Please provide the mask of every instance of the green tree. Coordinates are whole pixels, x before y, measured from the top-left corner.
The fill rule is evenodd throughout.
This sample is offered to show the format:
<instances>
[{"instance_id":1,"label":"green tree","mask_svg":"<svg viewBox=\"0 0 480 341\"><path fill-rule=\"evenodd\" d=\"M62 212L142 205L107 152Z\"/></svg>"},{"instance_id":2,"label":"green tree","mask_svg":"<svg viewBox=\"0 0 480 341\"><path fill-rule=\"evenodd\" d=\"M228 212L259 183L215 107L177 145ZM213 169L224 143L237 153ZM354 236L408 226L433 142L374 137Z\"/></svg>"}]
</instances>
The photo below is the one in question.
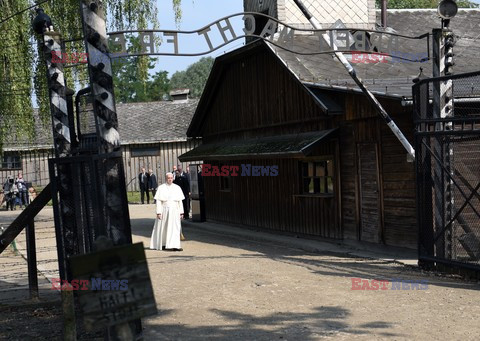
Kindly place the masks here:
<instances>
[{"instance_id":1,"label":"green tree","mask_svg":"<svg viewBox=\"0 0 480 341\"><path fill-rule=\"evenodd\" d=\"M148 83L149 89L149 100L154 101L159 101L164 99L168 95L170 88L170 82L168 78L168 71L159 71L153 76L151 81Z\"/></svg>"},{"instance_id":2,"label":"green tree","mask_svg":"<svg viewBox=\"0 0 480 341\"><path fill-rule=\"evenodd\" d=\"M112 68L114 84L115 96L116 101L124 103L133 102L141 102L148 101L148 91L147 80L142 80L140 65L140 57L130 57L114 63ZM153 69L154 65L150 57L147 63L148 70Z\"/></svg>"},{"instance_id":3,"label":"green tree","mask_svg":"<svg viewBox=\"0 0 480 341\"><path fill-rule=\"evenodd\" d=\"M388 0L387 8L392 9L404 9L425 8L438 8L439 0ZM479 5L471 1L460 0L456 2L459 8L478 8ZM376 0L376 7L379 8L381 7L381 0Z\"/></svg>"},{"instance_id":4,"label":"green tree","mask_svg":"<svg viewBox=\"0 0 480 341\"><path fill-rule=\"evenodd\" d=\"M149 92L150 90L148 72L153 69L156 61L156 59L146 56L135 56L131 57L114 58L112 64L112 69L116 101L125 103L132 102L144 102L150 100ZM128 53L133 53L140 50L140 41L138 37L132 36L128 37L129 42L127 50ZM110 51L117 52L115 45L110 47Z\"/></svg>"},{"instance_id":5,"label":"green tree","mask_svg":"<svg viewBox=\"0 0 480 341\"><path fill-rule=\"evenodd\" d=\"M33 111L30 97L32 72L31 67L33 60L33 48L28 39L30 35L30 20L28 15L21 15L15 18L7 19L13 14L29 6L29 1L25 0L17 1L5 1L0 1L0 7L2 10L0 14L0 30L2 33L2 39L0 39L0 150L7 135L11 136L12 131L22 130L29 138L33 138L32 134L33 128Z\"/></svg>"},{"instance_id":6,"label":"green tree","mask_svg":"<svg viewBox=\"0 0 480 341\"><path fill-rule=\"evenodd\" d=\"M50 120L49 103L43 56L37 56L37 38L31 28L31 22L35 15L34 10L29 8L40 0L0 0L0 31L2 35L0 42L0 150L5 140L13 135L24 136L33 139L34 125L32 95L34 91L41 117L46 125ZM102 4L106 7L107 17L107 26L109 31L132 29L143 29L149 27L158 28L156 0L103 0ZM47 1L41 4L47 14L51 17L55 30L61 33L65 40L71 40L66 47L68 52L85 52L82 39L82 26L78 0L63 0L61 1ZM73 87L74 83L86 85L87 77L86 68L80 69L69 68L64 71L68 86ZM138 75L143 82L148 80L149 62L144 59L139 59L140 71ZM172 0L178 23L181 15L181 0Z\"/></svg>"},{"instance_id":7,"label":"green tree","mask_svg":"<svg viewBox=\"0 0 480 341\"><path fill-rule=\"evenodd\" d=\"M210 57L203 57L197 62L191 65L184 71L180 71L173 74L170 81L170 89L186 88L190 89L190 95L192 98L196 98L200 97L202 93L210 72L213 65L214 59Z\"/></svg>"},{"instance_id":8,"label":"green tree","mask_svg":"<svg viewBox=\"0 0 480 341\"><path fill-rule=\"evenodd\" d=\"M139 63L140 59L146 57L129 57L113 64L114 83L115 95L116 101L123 103L138 102L159 101L163 99L165 95L168 95L169 89L168 71L160 71L143 82L140 78L143 78L139 75L141 71ZM151 58L147 58L148 68L150 70L154 68L155 59Z\"/></svg>"}]
</instances>

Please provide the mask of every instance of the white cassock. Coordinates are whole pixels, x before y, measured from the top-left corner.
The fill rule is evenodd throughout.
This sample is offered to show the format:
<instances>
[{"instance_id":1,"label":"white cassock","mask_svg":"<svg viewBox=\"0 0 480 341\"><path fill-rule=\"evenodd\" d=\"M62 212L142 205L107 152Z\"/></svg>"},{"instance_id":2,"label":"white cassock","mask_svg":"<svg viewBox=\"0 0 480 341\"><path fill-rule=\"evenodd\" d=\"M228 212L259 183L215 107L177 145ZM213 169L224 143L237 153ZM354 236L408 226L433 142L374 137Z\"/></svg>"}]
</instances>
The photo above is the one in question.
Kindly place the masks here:
<instances>
[{"instance_id":1,"label":"white cassock","mask_svg":"<svg viewBox=\"0 0 480 341\"><path fill-rule=\"evenodd\" d=\"M177 248L181 248L180 243L181 223L180 214L184 214L182 200L185 198L181 189L177 184L163 184L158 187L154 198L156 201L156 213L162 215L162 219L155 218L155 222L151 238L150 249L154 249L161 250L163 245L166 249Z\"/></svg>"}]
</instances>

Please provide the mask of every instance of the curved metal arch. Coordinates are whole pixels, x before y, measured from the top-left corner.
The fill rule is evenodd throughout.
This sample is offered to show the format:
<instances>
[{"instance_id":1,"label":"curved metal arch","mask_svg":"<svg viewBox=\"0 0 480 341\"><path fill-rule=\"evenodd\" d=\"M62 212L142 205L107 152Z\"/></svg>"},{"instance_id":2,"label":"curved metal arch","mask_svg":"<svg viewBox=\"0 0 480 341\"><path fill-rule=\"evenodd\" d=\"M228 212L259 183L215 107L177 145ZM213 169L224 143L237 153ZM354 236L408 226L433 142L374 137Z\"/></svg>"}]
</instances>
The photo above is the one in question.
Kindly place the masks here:
<instances>
[{"instance_id":1,"label":"curved metal arch","mask_svg":"<svg viewBox=\"0 0 480 341\"><path fill-rule=\"evenodd\" d=\"M431 33L425 33L418 36L410 36L387 32L383 31L354 28L336 28L330 29L298 28L288 24L282 22L276 18L262 13L254 12L241 12L233 14L221 18L196 30L185 31L181 30L164 30L156 29L134 30L125 30L121 31L107 32L107 35L112 35L126 33L138 33L142 32L163 33L174 33L189 34L198 33L224 20L239 16L251 15L258 16L262 16L276 22L276 23L296 31L311 32L340 31L362 31L370 33L378 33L400 37L410 39L422 39L426 37L431 35ZM253 35L245 35L248 36L255 36Z\"/></svg>"},{"instance_id":2,"label":"curved metal arch","mask_svg":"<svg viewBox=\"0 0 480 341\"><path fill-rule=\"evenodd\" d=\"M416 59L411 59L400 56L393 56L397 59L412 62L423 62L429 60L429 41L430 33L426 33L418 36L410 36L375 30L343 28L327 29L315 29L297 28L282 22L271 16L262 13L252 12L242 12L220 18L213 22L196 30L185 31L181 30L163 30L157 29L135 30L125 30L106 33L110 36L124 34L147 33L160 33L169 35L174 34L196 34L200 35L206 30L215 25L235 17L242 16L243 21L247 15L258 17L261 16L272 21L277 25L282 25L284 30L287 28L295 31L304 32L308 32L319 35L326 32L363 32L371 34L379 34L408 39L414 39L419 40L427 37L427 57L420 60ZM307 55L330 54L335 52L335 50L324 50L312 52L300 51L296 51L276 42L271 37L265 37L255 34L232 35L228 40L224 37L224 42L210 48L209 50L196 53L164 52L130 52L110 53L112 59L141 56L198 56L205 55L218 50L233 42L243 38L255 38L264 40L275 46L288 52L300 55ZM378 52L367 50L357 50L353 51L345 49L338 49L337 52L352 53L356 53L360 52L369 54ZM246 30L242 30L244 34Z\"/></svg>"}]
</instances>

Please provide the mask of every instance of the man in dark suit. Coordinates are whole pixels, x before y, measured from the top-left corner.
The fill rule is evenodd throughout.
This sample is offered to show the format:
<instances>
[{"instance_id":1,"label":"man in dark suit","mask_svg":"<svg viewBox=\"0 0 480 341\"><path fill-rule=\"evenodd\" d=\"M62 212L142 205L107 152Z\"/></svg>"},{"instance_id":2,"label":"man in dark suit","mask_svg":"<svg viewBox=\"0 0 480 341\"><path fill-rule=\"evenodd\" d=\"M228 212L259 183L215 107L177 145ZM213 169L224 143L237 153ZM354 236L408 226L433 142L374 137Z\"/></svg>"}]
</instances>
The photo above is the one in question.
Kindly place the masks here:
<instances>
[{"instance_id":1,"label":"man in dark suit","mask_svg":"<svg viewBox=\"0 0 480 341\"><path fill-rule=\"evenodd\" d=\"M138 175L140 188L141 196L141 203L144 204L144 199L145 194L146 192L147 202L149 205L149 197L150 199L149 192L149 181L150 175L146 171L144 167L142 167L139 176Z\"/></svg>"},{"instance_id":2,"label":"man in dark suit","mask_svg":"<svg viewBox=\"0 0 480 341\"><path fill-rule=\"evenodd\" d=\"M156 190L158 186L156 175L154 174L152 169L149 169L149 176L148 187L152 194L152 198L154 198L156 193ZM154 201L155 203L155 200Z\"/></svg>"},{"instance_id":3,"label":"man in dark suit","mask_svg":"<svg viewBox=\"0 0 480 341\"><path fill-rule=\"evenodd\" d=\"M190 182L187 174L183 171L181 163L180 165L177 165L176 175L174 180L173 183L177 184L181 188L183 193L185 197L186 198L182 201L184 209L184 219L189 219L189 215L190 207L189 203L190 193Z\"/></svg>"}]
</instances>

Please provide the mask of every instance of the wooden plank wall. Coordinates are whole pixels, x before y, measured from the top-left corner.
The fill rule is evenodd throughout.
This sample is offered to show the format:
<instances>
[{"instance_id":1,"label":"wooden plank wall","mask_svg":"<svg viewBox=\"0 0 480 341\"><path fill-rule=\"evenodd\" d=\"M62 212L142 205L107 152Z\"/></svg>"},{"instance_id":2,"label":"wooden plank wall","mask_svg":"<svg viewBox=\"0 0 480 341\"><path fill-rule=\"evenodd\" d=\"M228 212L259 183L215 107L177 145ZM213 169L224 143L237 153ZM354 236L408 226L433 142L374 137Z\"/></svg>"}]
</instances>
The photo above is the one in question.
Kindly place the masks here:
<instances>
[{"instance_id":1,"label":"wooden plank wall","mask_svg":"<svg viewBox=\"0 0 480 341\"><path fill-rule=\"evenodd\" d=\"M360 188L360 219L361 223L360 240L378 243L382 241L382 230L383 226L381 221L382 215L380 204L380 190L378 166L377 143L363 143L358 145L358 164Z\"/></svg>"},{"instance_id":2,"label":"wooden plank wall","mask_svg":"<svg viewBox=\"0 0 480 341\"><path fill-rule=\"evenodd\" d=\"M236 165L247 164L268 166L269 165L279 165L279 176L241 176L231 177L231 192L220 191L220 177L204 177L206 193L206 214L208 220L223 222L299 234L312 235L330 238L341 238L341 230L339 225L338 214L335 197L307 197L297 196L300 192L299 160L293 159L271 159L267 160L240 160L226 163L208 162L214 165Z\"/></svg>"},{"instance_id":3,"label":"wooden plank wall","mask_svg":"<svg viewBox=\"0 0 480 341\"><path fill-rule=\"evenodd\" d=\"M342 173L342 199L344 238L358 239L361 226L361 218L357 208L360 203L361 187L359 183L357 151L360 143L374 143L378 145L379 171L380 190L379 194L380 206L382 236L386 245L413 248L417 248L416 206L415 189L415 172L414 163L407 162L407 154L404 148L385 123L375 112L372 107L358 96L348 95L346 99L346 119L352 124L353 134L353 146L351 145L350 132L341 134L343 141L341 145ZM412 144L413 142L413 132L412 113L391 100L383 104L401 130ZM350 157L355 157L355 176L357 180L355 201L356 209L356 218L352 222L353 208L349 211L346 205L353 205L352 181L348 182L348 178L353 173L343 166L353 166Z\"/></svg>"},{"instance_id":4,"label":"wooden plank wall","mask_svg":"<svg viewBox=\"0 0 480 341\"><path fill-rule=\"evenodd\" d=\"M0 169L0 180L3 184L9 175L17 178L18 171L22 170L24 179L28 182L30 182L36 187L45 187L50 181L48 171L48 159L53 157L53 150L44 150L22 151L20 152L22 164L22 169Z\"/></svg>"},{"instance_id":5,"label":"wooden plank wall","mask_svg":"<svg viewBox=\"0 0 480 341\"><path fill-rule=\"evenodd\" d=\"M131 151L136 145L123 146L123 154L125 171L125 175L127 186L127 191L139 191L139 186L137 178L142 166L147 169L152 168L155 175L157 175L157 180L160 184L164 182L164 178L165 172L172 171L173 166L179 164L178 157L197 146L200 143L195 140L187 140L189 141L149 144L142 144L141 147L151 147L158 148L158 155L154 156L148 156L132 157L132 153ZM188 163L181 163L184 169L187 167Z\"/></svg>"},{"instance_id":6,"label":"wooden plank wall","mask_svg":"<svg viewBox=\"0 0 480 341\"><path fill-rule=\"evenodd\" d=\"M343 235L345 239L357 239L358 235L357 224L357 208L356 187L357 189L356 176L357 172L356 153L353 127L353 123L344 123L340 128L340 166L339 166L341 174L342 213Z\"/></svg>"},{"instance_id":7,"label":"wooden plank wall","mask_svg":"<svg viewBox=\"0 0 480 341\"><path fill-rule=\"evenodd\" d=\"M294 133L332 128L331 118L325 115L313 97L278 60L273 58L269 53L265 52L260 54L244 56L240 61L233 63L227 68L215 95L215 99L212 103L206 119L203 138L206 143L213 137L216 141Z\"/></svg>"},{"instance_id":8,"label":"wooden plank wall","mask_svg":"<svg viewBox=\"0 0 480 341\"><path fill-rule=\"evenodd\" d=\"M380 121L380 132L383 187L384 223L384 236L386 244L417 249L416 205L415 186L415 168L413 162L407 162L407 152L388 127L384 123ZM413 132L412 113L406 112L401 115L400 114L393 116L395 122L411 143L413 143Z\"/></svg>"},{"instance_id":9,"label":"wooden plank wall","mask_svg":"<svg viewBox=\"0 0 480 341\"><path fill-rule=\"evenodd\" d=\"M160 183L163 183L165 173L172 170L174 165L179 164L178 156L192 149L200 143L194 139L189 141L165 143L159 143L147 145L133 145L124 146L122 151L124 160L125 177L128 191L139 191L138 182L136 179L142 166L148 168L152 167ZM48 170L48 159L54 157L53 150L26 151L21 153L23 175L27 182L32 182L35 187L45 187L50 181ZM131 157L131 149L137 146L145 147L148 146L158 148L159 152L157 156ZM20 169L0 169L0 181L4 182L9 175L16 177ZM189 163L182 163L184 169Z\"/></svg>"}]
</instances>

